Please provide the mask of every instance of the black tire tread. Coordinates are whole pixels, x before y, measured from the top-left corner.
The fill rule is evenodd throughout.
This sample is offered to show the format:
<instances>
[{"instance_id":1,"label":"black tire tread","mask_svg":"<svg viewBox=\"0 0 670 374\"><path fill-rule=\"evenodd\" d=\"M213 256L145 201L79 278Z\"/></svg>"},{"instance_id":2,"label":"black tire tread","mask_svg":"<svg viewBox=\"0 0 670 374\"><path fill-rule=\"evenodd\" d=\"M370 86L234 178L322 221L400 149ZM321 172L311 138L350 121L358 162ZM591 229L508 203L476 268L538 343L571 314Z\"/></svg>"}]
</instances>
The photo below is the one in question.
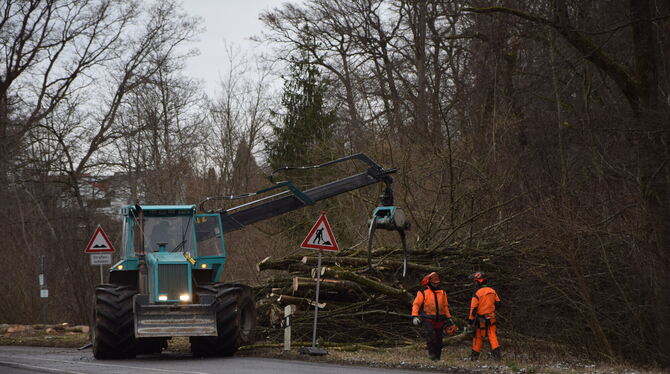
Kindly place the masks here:
<instances>
[{"instance_id":1,"label":"black tire tread","mask_svg":"<svg viewBox=\"0 0 670 374\"><path fill-rule=\"evenodd\" d=\"M217 283L198 286L196 293L216 294L217 298L215 305L217 322L218 336L196 337L190 337L192 354L196 357L219 356L232 356L241 345L252 344L255 333L255 304L252 291L248 286L236 283ZM245 332L241 331L239 311L241 305L247 313L252 313L246 318L253 318L251 331Z\"/></svg>"},{"instance_id":2,"label":"black tire tread","mask_svg":"<svg viewBox=\"0 0 670 374\"><path fill-rule=\"evenodd\" d=\"M125 285L101 284L96 287L95 294L95 301L93 334L93 351L95 359L114 359L135 357L136 349L136 342L134 331L133 296L137 293L136 289Z\"/></svg>"}]
</instances>

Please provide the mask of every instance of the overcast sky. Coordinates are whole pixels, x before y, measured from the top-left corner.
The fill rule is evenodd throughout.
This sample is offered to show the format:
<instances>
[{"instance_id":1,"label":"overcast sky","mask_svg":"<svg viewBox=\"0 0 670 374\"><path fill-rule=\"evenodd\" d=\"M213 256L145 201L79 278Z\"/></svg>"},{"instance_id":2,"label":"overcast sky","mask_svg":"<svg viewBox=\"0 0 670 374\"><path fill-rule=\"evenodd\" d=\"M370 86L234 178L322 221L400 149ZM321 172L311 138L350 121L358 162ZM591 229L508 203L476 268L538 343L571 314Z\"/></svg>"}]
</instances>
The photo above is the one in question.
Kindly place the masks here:
<instances>
[{"instance_id":1,"label":"overcast sky","mask_svg":"<svg viewBox=\"0 0 670 374\"><path fill-rule=\"evenodd\" d=\"M288 0L182 0L184 10L192 15L202 17L206 30L200 37L200 41L194 45L201 51L199 55L188 60L186 74L192 77L204 80L207 92L211 95L219 88L219 77L228 69L226 63L227 59L223 43L231 43L248 52L254 52L255 43L250 41L250 37L261 33L262 23L258 18L262 11L280 6Z\"/></svg>"}]
</instances>

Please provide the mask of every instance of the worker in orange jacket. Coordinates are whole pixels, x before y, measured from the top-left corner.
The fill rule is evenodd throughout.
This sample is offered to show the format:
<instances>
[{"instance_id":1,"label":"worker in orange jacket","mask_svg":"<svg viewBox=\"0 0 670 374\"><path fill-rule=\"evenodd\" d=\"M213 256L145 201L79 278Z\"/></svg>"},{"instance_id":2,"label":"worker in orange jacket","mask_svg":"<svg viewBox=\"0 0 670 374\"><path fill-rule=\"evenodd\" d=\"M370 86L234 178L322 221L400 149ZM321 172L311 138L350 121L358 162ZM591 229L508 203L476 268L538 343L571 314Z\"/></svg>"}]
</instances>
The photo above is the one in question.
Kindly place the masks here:
<instances>
[{"instance_id":1,"label":"worker in orange jacket","mask_svg":"<svg viewBox=\"0 0 670 374\"><path fill-rule=\"evenodd\" d=\"M495 312L501 301L495 290L487 285L487 279L484 273L476 272L469 277L474 281L476 288L471 300L469 316L468 319L475 330L472 347L471 358L473 361L478 360L482 347L483 337L487 335L491 348L491 353L495 360L501 360L500 351L500 346L497 338L496 329L496 317Z\"/></svg>"},{"instance_id":2,"label":"worker in orange jacket","mask_svg":"<svg viewBox=\"0 0 670 374\"><path fill-rule=\"evenodd\" d=\"M440 278L437 273L433 272L424 277L421 283L422 289L418 291L412 306L412 321L413 325L417 326L423 323L425 330L425 334L429 356L429 359L435 361L440 359L441 355L443 334L443 330L450 334L453 333L456 327L451 317L448 305L447 293L444 289L440 288Z\"/></svg>"}]
</instances>

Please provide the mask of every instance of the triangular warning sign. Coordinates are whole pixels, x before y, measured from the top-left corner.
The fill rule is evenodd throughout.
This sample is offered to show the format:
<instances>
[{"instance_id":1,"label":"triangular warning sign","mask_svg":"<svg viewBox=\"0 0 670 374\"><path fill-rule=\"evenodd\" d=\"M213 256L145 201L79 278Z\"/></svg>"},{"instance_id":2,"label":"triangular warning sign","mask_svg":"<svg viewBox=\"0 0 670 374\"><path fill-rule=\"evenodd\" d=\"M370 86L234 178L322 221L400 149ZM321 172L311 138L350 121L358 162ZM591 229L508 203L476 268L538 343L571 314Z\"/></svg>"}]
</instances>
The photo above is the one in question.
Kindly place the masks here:
<instances>
[{"instance_id":1,"label":"triangular warning sign","mask_svg":"<svg viewBox=\"0 0 670 374\"><path fill-rule=\"evenodd\" d=\"M100 225L98 225L97 229L86 247L84 252L87 253L110 252L114 252L115 250L105 233Z\"/></svg>"},{"instance_id":2,"label":"triangular warning sign","mask_svg":"<svg viewBox=\"0 0 670 374\"><path fill-rule=\"evenodd\" d=\"M338 251L339 249L336 241L325 215L325 212L322 212L321 215L312 228L309 233L300 246L301 248L323 250Z\"/></svg>"}]
</instances>

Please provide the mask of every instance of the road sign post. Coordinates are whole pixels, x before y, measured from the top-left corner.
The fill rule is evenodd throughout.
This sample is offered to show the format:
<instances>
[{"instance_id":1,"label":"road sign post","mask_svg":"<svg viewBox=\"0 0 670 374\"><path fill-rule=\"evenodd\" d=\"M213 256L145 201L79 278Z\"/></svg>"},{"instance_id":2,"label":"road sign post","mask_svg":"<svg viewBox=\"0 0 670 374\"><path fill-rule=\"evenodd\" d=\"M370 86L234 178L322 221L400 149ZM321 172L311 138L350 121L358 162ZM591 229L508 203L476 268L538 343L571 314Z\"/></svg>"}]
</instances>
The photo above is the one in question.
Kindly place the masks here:
<instances>
[{"instance_id":1,"label":"road sign post","mask_svg":"<svg viewBox=\"0 0 670 374\"><path fill-rule=\"evenodd\" d=\"M46 288L45 279L45 272L46 268L45 263L45 257L43 254L41 257L40 255L39 273L38 277L40 289L44 289Z\"/></svg>"},{"instance_id":2,"label":"road sign post","mask_svg":"<svg viewBox=\"0 0 670 374\"><path fill-rule=\"evenodd\" d=\"M318 251L317 275L316 291L315 304L314 312L313 331L312 348L316 348L316 333L317 329L318 309L319 302L320 284L321 262L321 250Z\"/></svg>"},{"instance_id":3,"label":"road sign post","mask_svg":"<svg viewBox=\"0 0 670 374\"><path fill-rule=\"evenodd\" d=\"M110 253L90 253L90 259L91 265L98 265L100 274L100 283L104 283L103 269L103 265L110 265L112 261L111 262L112 254Z\"/></svg>"},{"instance_id":4,"label":"road sign post","mask_svg":"<svg viewBox=\"0 0 670 374\"><path fill-rule=\"evenodd\" d=\"M322 211L320 216L301 245L301 248L310 249L314 249L318 251L316 292L315 301L312 347L304 347L299 352L314 355L324 355L328 353L325 349L317 347L316 341L316 337L318 314L320 286L321 281L320 277L321 273L321 261L322 251L326 250L331 251L338 251L339 249L336 241L326 217L326 213Z\"/></svg>"},{"instance_id":5,"label":"road sign post","mask_svg":"<svg viewBox=\"0 0 670 374\"><path fill-rule=\"evenodd\" d=\"M38 278L40 290L40 299L48 299L48 290L45 281L45 275L46 269L45 256L41 254L39 264L39 273ZM46 323L46 312L45 310L48 300L44 300L44 303L41 303L41 312L40 310L41 318L41 323Z\"/></svg>"},{"instance_id":6,"label":"road sign post","mask_svg":"<svg viewBox=\"0 0 670 374\"><path fill-rule=\"evenodd\" d=\"M91 265L98 265L100 273L100 283L104 283L103 270L103 265L111 264L111 253L115 251L115 250L101 226L99 224L84 251L84 252L91 254Z\"/></svg>"}]
</instances>

